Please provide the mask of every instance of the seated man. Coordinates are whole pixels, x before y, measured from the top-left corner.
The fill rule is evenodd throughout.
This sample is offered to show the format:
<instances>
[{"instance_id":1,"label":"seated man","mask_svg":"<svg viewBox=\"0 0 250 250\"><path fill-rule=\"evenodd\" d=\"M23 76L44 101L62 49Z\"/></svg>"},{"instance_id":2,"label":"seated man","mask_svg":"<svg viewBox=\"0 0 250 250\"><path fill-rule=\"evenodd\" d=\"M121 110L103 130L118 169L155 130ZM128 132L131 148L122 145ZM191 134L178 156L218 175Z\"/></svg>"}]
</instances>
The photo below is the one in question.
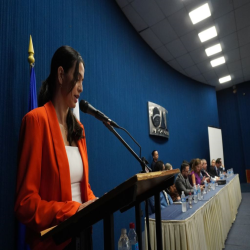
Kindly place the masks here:
<instances>
[{"instance_id":1,"label":"seated man","mask_svg":"<svg viewBox=\"0 0 250 250\"><path fill-rule=\"evenodd\" d=\"M156 162L157 164L156 165L156 169L155 167L154 171L164 171L165 170L165 166L163 162L164 161L160 161L160 160Z\"/></svg>"},{"instance_id":2,"label":"seated man","mask_svg":"<svg viewBox=\"0 0 250 250\"><path fill-rule=\"evenodd\" d=\"M159 156L158 151L154 150L153 149L152 154L153 160L151 164L151 168L153 172L154 171L154 167L156 163L158 160Z\"/></svg>"},{"instance_id":3,"label":"seated man","mask_svg":"<svg viewBox=\"0 0 250 250\"><path fill-rule=\"evenodd\" d=\"M202 159L201 161L202 167L201 172L202 176L208 178L206 177L210 177L210 176L207 171L207 163L206 159Z\"/></svg>"},{"instance_id":4,"label":"seated man","mask_svg":"<svg viewBox=\"0 0 250 250\"><path fill-rule=\"evenodd\" d=\"M215 165L215 159L212 159L211 164L210 166L214 167Z\"/></svg>"},{"instance_id":5,"label":"seated man","mask_svg":"<svg viewBox=\"0 0 250 250\"><path fill-rule=\"evenodd\" d=\"M216 177L220 175L220 171L219 169L221 165L221 160L222 159L218 158L215 163L215 166L210 166L210 170L209 173L212 177Z\"/></svg>"},{"instance_id":6,"label":"seated man","mask_svg":"<svg viewBox=\"0 0 250 250\"><path fill-rule=\"evenodd\" d=\"M171 164L170 163L166 163L165 166L165 170L172 170L173 168Z\"/></svg>"},{"instance_id":7,"label":"seated man","mask_svg":"<svg viewBox=\"0 0 250 250\"><path fill-rule=\"evenodd\" d=\"M219 163L215 165L218 167L217 168L219 172L219 173L223 173L225 170L224 165L222 165L222 161L221 158L219 158L215 161Z\"/></svg>"},{"instance_id":8,"label":"seated man","mask_svg":"<svg viewBox=\"0 0 250 250\"><path fill-rule=\"evenodd\" d=\"M206 177L206 181L209 182L210 182L210 178L211 179L215 181L217 181L219 178L215 176L215 177L210 176L208 172L207 171L207 163L206 159L202 159L201 162L202 160L202 168L201 172L202 176Z\"/></svg>"},{"instance_id":9,"label":"seated man","mask_svg":"<svg viewBox=\"0 0 250 250\"><path fill-rule=\"evenodd\" d=\"M169 205L173 204L173 201L169 194L167 194L165 190L164 190L160 192L160 200L161 210ZM148 199L149 209L148 208L149 215L155 213L155 203L154 196L153 196ZM163 171L163 162L160 161L155 163L154 170L153 170L154 172L159 171Z\"/></svg>"},{"instance_id":10,"label":"seated man","mask_svg":"<svg viewBox=\"0 0 250 250\"><path fill-rule=\"evenodd\" d=\"M180 196L182 193L183 190L186 196L190 194L190 191L193 195L193 188L189 181L188 177L189 173L189 164L185 163L182 163L181 168L181 173L179 173L175 181L175 185L177 190Z\"/></svg>"}]
</instances>

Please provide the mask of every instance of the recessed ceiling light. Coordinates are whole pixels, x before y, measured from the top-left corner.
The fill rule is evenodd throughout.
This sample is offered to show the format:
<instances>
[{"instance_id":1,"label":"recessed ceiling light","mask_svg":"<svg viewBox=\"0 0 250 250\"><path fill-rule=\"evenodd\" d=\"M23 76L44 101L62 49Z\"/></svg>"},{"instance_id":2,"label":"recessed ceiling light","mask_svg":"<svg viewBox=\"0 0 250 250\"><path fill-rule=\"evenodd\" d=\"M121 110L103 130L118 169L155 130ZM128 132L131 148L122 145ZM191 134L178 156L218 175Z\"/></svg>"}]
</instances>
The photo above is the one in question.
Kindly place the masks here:
<instances>
[{"instance_id":1,"label":"recessed ceiling light","mask_svg":"<svg viewBox=\"0 0 250 250\"><path fill-rule=\"evenodd\" d=\"M207 3L203 5L194 10L189 13L190 18L193 24L195 24L209 17L210 15L211 17L211 14L208 3Z\"/></svg>"},{"instance_id":2,"label":"recessed ceiling light","mask_svg":"<svg viewBox=\"0 0 250 250\"><path fill-rule=\"evenodd\" d=\"M211 61L210 62L212 66L212 67L216 67L217 66L225 63L225 59L223 55L222 57L220 57Z\"/></svg>"},{"instance_id":3,"label":"recessed ceiling light","mask_svg":"<svg viewBox=\"0 0 250 250\"><path fill-rule=\"evenodd\" d=\"M223 77L219 79L219 82L222 83L226 82L231 80L231 76L229 75L224 77Z\"/></svg>"},{"instance_id":4,"label":"recessed ceiling light","mask_svg":"<svg viewBox=\"0 0 250 250\"><path fill-rule=\"evenodd\" d=\"M202 43L203 42L204 42L212 38L217 36L217 32L215 26L211 27L210 28L199 33L198 35Z\"/></svg>"},{"instance_id":5,"label":"recessed ceiling light","mask_svg":"<svg viewBox=\"0 0 250 250\"><path fill-rule=\"evenodd\" d=\"M213 55L222 51L221 45L220 44L216 44L216 45L210 47L206 49L205 50L205 51L207 55L208 56L209 56Z\"/></svg>"}]
</instances>

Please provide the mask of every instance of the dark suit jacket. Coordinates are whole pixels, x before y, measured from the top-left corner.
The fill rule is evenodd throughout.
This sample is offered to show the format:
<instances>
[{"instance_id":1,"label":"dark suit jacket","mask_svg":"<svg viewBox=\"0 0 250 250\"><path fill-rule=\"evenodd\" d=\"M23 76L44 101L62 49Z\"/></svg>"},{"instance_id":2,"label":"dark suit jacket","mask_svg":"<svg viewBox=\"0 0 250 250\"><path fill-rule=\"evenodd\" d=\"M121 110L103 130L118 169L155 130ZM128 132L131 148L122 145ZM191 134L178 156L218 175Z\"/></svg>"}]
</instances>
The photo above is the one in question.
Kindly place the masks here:
<instances>
[{"instance_id":1,"label":"dark suit jacket","mask_svg":"<svg viewBox=\"0 0 250 250\"><path fill-rule=\"evenodd\" d=\"M223 173L224 171L223 172L223 167L222 166L218 168L218 173Z\"/></svg>"},{"instance_id":2,"label":"dark suit jacket","mask_svg":"<svg viewBox=\"0 0 250 250\"><path fill-rule=\"evenodd\" d=\"M151 164L151 166L152 172L154 169L154 165L155 167L156 162L153 160Z\"/></svg>"},{"instance_id":3,"label":"dark suit jacket","mask_svg":"<svg viewBox=\"0 0 250 250\"><path fill-rule=\"evenodd\" d=\"M208 172L202 169L201 172L202 176L205 177L210 177Z\"/></svg>"},{"instance_id":4,"label":"dark suit jacket","mask_svg":"<svg viewBox=\"0 0 250 250\"><path fill-rule=\"evenodd\" d=\"M210 166L209 174L213 177L218 176L219 175L218 170L218 168L216 171L216 167Z\"/></svg>"}]
</instances>

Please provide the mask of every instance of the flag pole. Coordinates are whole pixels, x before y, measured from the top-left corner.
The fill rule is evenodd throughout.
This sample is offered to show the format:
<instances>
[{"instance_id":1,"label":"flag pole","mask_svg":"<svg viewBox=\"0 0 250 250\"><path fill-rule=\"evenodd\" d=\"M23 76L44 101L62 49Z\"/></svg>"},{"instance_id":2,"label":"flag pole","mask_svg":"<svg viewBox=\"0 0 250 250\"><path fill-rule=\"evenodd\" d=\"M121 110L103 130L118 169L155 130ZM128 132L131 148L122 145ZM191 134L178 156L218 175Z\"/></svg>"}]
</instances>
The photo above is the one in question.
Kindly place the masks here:
<instances>
[{"instance_id":1,"label":"flag pole","mask_svg":"<svg viewBox=\"0 0 250 250\"><path fill-rule=\"evenodd\" d=\"M28 61L30 65L30 67L33 67L34 65L35 60L34 55L34 51L32 39L31 35L30 34L30 39L28 51L29 56L28 57Z\"/></svg>"},{"instance_id":2,"label":"flag pole","mask_svg":"<svg viewBox=\"0 0 250 250\"><path fill-rule=\"evenodd\" d=\"M36 86L35 76L34 69L34 64L35 60L34 55L34 50L32 40L32 38L30 34L30 39L28 51L29 56L28 57L28 61L30 65L30 71L31 77L30 75L31 80L30 85L29 104L29 111L32 109L37 107L37 103L36 90L35 86ZM17 250L30 250L30 248L28 244L26 244L25 239L26 229L25 225L19 222L18 227L18 231ZM36 100L35 101L33 100L32 99L32 98ZM33 76L32 74L33 72Z\"/></svg>"},{"instance_id":3,"label":"flag pole","mask_svg":"<svg viewBox=\"0 0 250 250\"><path fill-rule=\"evenodd\" d=\"M29 56L28 57L28 61L30 65L30 85L29 102L29 111L35 108L37 108L37 98L36 83L36 79L34 66L35 61L34 54L34 49L31 35L30 34L30 39L28 51Z\"/></svg>"}]
</instances>

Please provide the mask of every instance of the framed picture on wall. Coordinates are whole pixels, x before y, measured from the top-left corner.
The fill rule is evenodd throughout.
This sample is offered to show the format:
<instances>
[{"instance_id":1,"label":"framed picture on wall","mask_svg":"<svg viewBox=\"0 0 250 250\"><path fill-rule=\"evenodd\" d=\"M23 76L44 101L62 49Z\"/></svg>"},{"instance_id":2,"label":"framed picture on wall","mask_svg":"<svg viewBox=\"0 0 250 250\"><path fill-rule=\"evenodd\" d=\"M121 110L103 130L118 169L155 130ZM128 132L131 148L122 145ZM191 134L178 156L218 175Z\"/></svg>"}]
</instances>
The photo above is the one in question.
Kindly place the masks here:
<instances>
[{"instance_id":1,"label":"framed picture on wall","mask_svg":"<svg viewBox=\"0 0 250 250\"><path fill-rule=\"evenodd\" d=\"M148 106L149 124L149 134L151 135L158 136L162 137L169 138L168 123L167 116L168 118L168 111L163 107L159 105L152 102L148 102Z\"/></svg>"}]
</instances>

